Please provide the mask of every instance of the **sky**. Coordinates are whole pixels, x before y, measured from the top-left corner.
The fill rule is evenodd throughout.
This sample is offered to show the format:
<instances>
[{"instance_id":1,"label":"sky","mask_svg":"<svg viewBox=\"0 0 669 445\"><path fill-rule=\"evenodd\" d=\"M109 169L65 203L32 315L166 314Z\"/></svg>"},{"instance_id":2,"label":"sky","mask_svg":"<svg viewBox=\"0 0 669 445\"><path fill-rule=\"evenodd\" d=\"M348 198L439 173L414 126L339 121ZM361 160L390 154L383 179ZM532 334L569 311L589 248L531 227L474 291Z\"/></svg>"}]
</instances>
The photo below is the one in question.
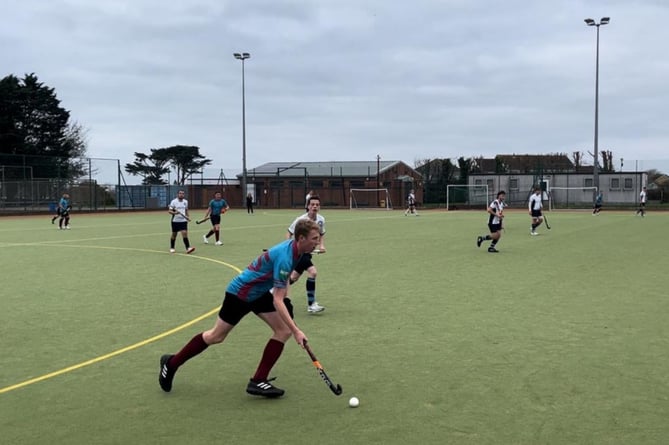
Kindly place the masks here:
<instances>
[{"instance_id":1,"label":"sky","mask_svg":"<svg viewBox=\"0 0 669 445\"><path fill-rule=\"evenodd\" d=\"M412 166L426 159L525 154L584 152L590 164L594 143L597 28L586 26L584 18L610 17L610 24L599 27L599 150L609 150L628 167L638 159L648 168L656 165L648 160L669 160L669 59L666 46L669 41L669 2L662 0L563 0L545 1L509 0L415 0L408 2L369 0L0 0L0 76L34 73L46 85L54 89L62 105L87 132L88 156L133 162L135 153L179 144L199 146L202 154L213 161L209 171L239 174L242 169L242 63L232 56L236 52L251 53L244 65L247 169L271 162L400 160Z\"/></svg>"}]
</instances>

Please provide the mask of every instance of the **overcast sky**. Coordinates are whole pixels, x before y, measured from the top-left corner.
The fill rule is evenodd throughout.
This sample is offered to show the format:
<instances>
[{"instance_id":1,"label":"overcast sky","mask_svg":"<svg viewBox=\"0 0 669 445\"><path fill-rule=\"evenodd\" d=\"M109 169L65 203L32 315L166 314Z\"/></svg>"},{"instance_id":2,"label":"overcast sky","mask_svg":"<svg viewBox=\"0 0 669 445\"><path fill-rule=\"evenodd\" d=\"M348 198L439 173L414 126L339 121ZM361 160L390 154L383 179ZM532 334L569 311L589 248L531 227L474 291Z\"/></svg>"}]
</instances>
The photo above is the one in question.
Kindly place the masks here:
<instances>
[{"instance_id":1,"label":"overcast sky","mask_svg":"<svg viewBox=\"0 0 669 445\"><path fill-rule=\"evenodd\" d=\"M234 52L252 53L245 63L247 169L272 161L376 160L401 160L412 166L420 159L505 154L592 152L594 139L596 27L587 27L583 19L611 16L611 23L600 28L599 150L612 150L616 160L669 160L669 49L669 3L665 0L557 0L551 1L499 0L299 0L0 0L0 75L35 73L42 82L53 88L72 118L88 130L89 156L132 162L135 153L178 144L199 146L206 157L213 160L212 171L241 172L242 162L241 62L233 57Z\"/></svg>"}]
</instances>

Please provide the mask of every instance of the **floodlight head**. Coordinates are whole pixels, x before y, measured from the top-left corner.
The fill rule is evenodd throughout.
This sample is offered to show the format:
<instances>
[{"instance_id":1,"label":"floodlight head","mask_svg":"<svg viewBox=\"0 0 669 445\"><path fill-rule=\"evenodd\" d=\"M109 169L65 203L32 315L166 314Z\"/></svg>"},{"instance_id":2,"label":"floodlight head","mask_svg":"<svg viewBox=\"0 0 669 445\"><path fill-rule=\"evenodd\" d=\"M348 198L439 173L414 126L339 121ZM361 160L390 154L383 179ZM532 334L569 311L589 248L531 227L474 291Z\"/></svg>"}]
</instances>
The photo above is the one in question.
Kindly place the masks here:
<instances>
[{"instance_id":1,"label":"floodlight head","mask_svg":"<svg viewBox=\"0 0 669 445\"><path fill-rule=\"evenodd\" d=\"M242 54L242 57L246 59L246 58L250 58L250 53L246 52Z\"/></svg>"},{"instance_id":2,"label":"floodlight head","mask_svg":"<svg viewBox=\"0 0 669 445\"><path fill-rule=\"evenodd\" d=\"M609 17L602 17L600 20L600 24L603 25L605 25L609 23L610 19Z\"/></svg>"},{"instance_id":3,"label":"floodlight head","mask_svg":"<svg viewBox=\"0 0 669 445\"><path fill-rule=\"evenodd\" d=\"M593 26L595 25L595 21L594 20L590 18L586 18L585 20L584 18L585 23L589 26Z\"/></svg>"},{"instance_id":4,"label":"floodlight head","mask_svg":"<svg viewBox=\"0 0 669 445\"><path fill-rule=\"evenodd\" d=\"M235 53L233 54L236 59L241 59L242 57L243 56L239 53Z\"/></svg>"}]
</instances>

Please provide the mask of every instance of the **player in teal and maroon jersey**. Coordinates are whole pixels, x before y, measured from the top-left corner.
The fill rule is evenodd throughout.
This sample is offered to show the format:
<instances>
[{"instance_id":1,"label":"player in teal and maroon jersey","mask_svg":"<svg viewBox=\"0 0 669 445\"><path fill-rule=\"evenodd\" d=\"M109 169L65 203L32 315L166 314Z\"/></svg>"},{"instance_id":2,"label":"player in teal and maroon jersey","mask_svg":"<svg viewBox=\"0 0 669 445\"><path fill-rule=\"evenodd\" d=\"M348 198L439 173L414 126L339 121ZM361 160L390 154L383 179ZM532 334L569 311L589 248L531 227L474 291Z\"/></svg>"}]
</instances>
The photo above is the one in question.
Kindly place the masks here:
<instances>
[{"instance_id":1,"label":"player in teal and maroon jersey","mask_svg":"<svg viewBox=\"0 0 669 445\"><path fill-rule=\"evenodd\" d=\"M213 199L210 202L205 216L205 220L208 216L212 225L212 229L205 235L203 235L203 242L208 245L208 238L214 233L216 241L215 244L218 246L222 245L222 241L220 239L220 228L221 214L229 210L229 206L225 199L222 198L221 192L216 192Z\"/></svg>"},{"instance_id":2,"label":"player in teal and maroon jersey","mask_svg":"<svg viewBox=\"0 0 669 445\"><path fill-rule=\"evenodd\" d=\"M286 240L266 250L228 284L223 302L214 326L209 330L196 335L175 355L166 354L161 357L160 362L159 384L163 391L170 392L175 373L185 362L201 353L211 345L223 342L240 320L252 311L272 329L272 335L265 347L261 360L253 376L247 384L246 393L271 398L283 396L284 390L274 386L269 378L269 373L282 354L285 343L292 335L300 346L304 347L307 341L306 335L300 330L291 317L291 313L284 300L287 295L290 275L299 256L312 250L318 245L320 238L318 223L305 218L297 223L294 239Z\"/></svg>"},{"instance_id":3,"label":"player in teal and maroon jersey","mask_svg":"<svg viewBox=\"0 0 669 445\"><path fill-rule=\"evenodd\" d=\"M60 217L59 222L59 229L70 229L69 223L70 219L69 213L71 209L71 204L70 197L68 193L64 193L59 201L57 209L57 215L52 218L51 223L54 224L54 221ZM63 228L63 222L66 225Z\"/></svg>"}]
</instances>

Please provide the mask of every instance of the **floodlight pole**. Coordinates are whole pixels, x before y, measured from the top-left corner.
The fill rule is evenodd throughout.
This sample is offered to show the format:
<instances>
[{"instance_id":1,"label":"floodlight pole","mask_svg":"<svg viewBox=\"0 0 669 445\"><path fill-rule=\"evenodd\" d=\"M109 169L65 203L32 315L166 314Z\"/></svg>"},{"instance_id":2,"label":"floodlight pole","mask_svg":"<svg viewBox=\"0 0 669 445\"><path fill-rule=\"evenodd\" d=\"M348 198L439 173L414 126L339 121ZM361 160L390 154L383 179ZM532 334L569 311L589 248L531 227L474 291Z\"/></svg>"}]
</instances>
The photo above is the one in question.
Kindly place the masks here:
<instances>
[{"instance_id":1,"label":"floodlight pole","mask_svg":"<svg viewBox=\"0 0 669 445\"><path fill-rule=\"evenodd\" d=\"M599 192L599 171L598 166L599 162L598 157L598 120L599 98L599 31L600 25L605 25L609 23L610 19L609 17L602 17L599 23L590 18L584 20L587 26L596 26L596 65L595 88L595 113L594 136L594 157L593 180L593 184Z\"/></svg>"},{"instance_id":2,"label":"floodlight pole","mask_svg":"<svg viewBox=\"0 0 669 445\"><path fill-rule=\"evenodd\" d=\"M245 112L245 65L244 63L246 59L250 58L250 53L245 52L243 53L235 53L233 54L236 59L241 60L242 74L241 78L242 80L242 171L242 204L245 200L247 192L247 178L246 155L246 135Z\"/></svg>"}]
</instances>

